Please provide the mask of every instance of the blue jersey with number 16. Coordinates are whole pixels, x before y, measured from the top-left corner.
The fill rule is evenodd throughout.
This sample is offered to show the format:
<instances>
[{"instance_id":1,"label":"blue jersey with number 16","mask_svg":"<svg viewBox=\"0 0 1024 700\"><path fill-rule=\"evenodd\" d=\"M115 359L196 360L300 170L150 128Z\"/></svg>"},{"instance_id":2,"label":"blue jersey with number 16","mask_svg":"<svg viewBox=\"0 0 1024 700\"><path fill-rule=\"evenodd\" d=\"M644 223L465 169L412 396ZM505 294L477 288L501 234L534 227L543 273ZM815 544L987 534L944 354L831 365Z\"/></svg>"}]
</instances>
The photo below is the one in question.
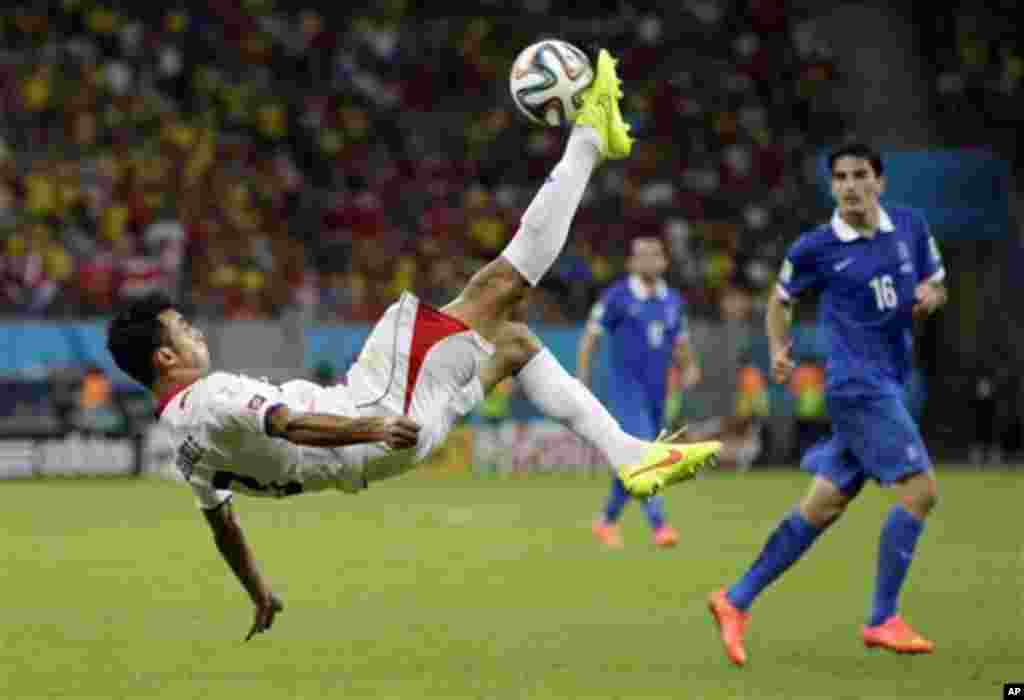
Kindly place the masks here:
<instances>
[{"instance_id":1,"label":"blue jersey with number 16","mask_svg":"<svg viewBox=\"0 0 1024 700\"><path fill-rule=\"evenodd\" d=\"M779 276L778 291L787 300L809 291L820 292L819 321L827 343L827 392L832 395L900 395L909 376L912 360L912 312L917 284L926 280L941 281L945 274L940 253L923 217L911 208L893 208L881 212L880 230L870 238L861 235L836 214L829 223L802 235L789 250Z\"/></svg>"}]
</instances>

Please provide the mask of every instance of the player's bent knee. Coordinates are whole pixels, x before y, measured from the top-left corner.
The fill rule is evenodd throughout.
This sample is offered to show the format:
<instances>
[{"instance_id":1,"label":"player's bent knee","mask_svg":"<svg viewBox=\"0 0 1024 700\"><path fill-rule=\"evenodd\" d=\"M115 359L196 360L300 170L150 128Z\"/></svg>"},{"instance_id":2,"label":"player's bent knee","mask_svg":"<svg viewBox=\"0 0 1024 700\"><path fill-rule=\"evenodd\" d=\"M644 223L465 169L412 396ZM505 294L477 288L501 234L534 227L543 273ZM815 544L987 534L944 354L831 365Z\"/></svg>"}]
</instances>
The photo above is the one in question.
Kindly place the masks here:
<instances>
[{"instance_id":1,"label":"player's bent knee","mask_svg":"<svg viewBox=\"0 0 1024 700\"><path fill-rule=\"evenodd\" d=\"M911 513L919 517L924 517L931 513L938 504L938 492L934 487L920 493L906 496L902 499L903 506Z\"/></svg>"},{"instance_id":2,"label":"player's bent knee","mask_svg":"<svg viewBox=\"0 0 1024 700\"><path fill-rule=\"evenodd\" d=\"M497 349L502 356L510 372L516 372L526 365L532 357L543 349L543 345L525 323L513 322L506 322L502 326Z\"/></svg>"},{"instance_id":3,"label":"player's bent knee","mask_svg":"<svg viewBox=\"0 0 1024 700\"><path fill-rule=\"evenodd\" d=\"M826 503L816 502L810 500L806 500L801 503L800 511L804 518L815 527L819 529L824 529L835 523L842 515L846 511L849 501L831 501Z\"/></svg>"},{"instance_id":4,"label":"player's bent knee","mask_svg":"<svg viewBox=\"0 0 1024 700\"><path fill-rule=\"evenodd\" d=\"M933 475L927 473L913 476L907 481L902 483L902 493L900 499L903 506L910 512L920 518L926 517L937 505L939 500L938 491L938 485Z\"/></svg>"}]
</instances>

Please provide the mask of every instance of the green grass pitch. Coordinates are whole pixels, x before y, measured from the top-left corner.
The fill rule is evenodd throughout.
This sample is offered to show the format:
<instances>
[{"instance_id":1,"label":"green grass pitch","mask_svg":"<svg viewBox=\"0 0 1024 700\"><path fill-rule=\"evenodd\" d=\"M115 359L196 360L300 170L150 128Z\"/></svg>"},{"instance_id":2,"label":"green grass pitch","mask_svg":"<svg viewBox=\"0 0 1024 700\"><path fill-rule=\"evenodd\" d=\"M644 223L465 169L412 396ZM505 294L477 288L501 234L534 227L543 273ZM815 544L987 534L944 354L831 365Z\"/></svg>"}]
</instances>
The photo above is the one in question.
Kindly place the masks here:
<instances>
[{"instance_id":1,"label":"green grass pitch","mask_svg":"<svg viewBox=\"0 0 1024 700\"><path fill-rule=\"evenodd\" d=\"M756 554L769 530L805 490L806 479L795 471L724 474L674 488L666 497L671 520L683 534L675 551L655 551L637 506L626 514L626 550L603 552L591 539L588 522L604 500L607 484L599 479L482 480L415 476L383 484L355 497L322 493L277 502L238 498L237 505L252 544L287 608L270 633L241 644L251 620L251 607L215 551L187 488L169 483L120 479L3 483L3 618L0 622L0 698L51 698L451 698L998 698L1003 682L1024 680L1024 551L1019 512L1024 472L1007 471L940 471L941 502L921 542L903 600L906 617L939 644L933 657L901 657L863 650L857 634L869 607L879 526L889 502L886 493L871 487L804 560L756 604L749 638L750 665L740 671L727 665L705 608L706 593L736 576Z\"/></svg>"}]
</instances>

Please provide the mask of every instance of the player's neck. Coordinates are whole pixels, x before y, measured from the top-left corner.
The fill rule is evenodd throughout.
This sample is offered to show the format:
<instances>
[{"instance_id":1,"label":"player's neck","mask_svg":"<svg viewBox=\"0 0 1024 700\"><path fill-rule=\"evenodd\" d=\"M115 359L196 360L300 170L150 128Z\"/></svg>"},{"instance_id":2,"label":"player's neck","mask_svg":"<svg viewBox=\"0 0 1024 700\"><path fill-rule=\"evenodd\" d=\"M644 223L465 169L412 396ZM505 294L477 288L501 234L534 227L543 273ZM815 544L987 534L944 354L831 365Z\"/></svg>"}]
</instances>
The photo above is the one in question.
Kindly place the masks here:
<instances>
[{"instance_id":1,"label":"player's neck","mask_svg":"<svg viewBox=\"0 0 1024 700\"><path fill-rule=\"evenodd\" d=\"M640 275L636 275L636 277L640 283L647 291L651 292L655 291L657 285L658 279L655 277L651 277Z\"/></svg>"},{"instance_id":2,"label":"player's neck","mask_svg":"<svg viewBox=\"0 0 1024 700\"><path fill-rule=\"evenodd\" d=\"M179 368L168 372L158 378L153 387L153 392L157 399L159 401L198 380L203 375L200 370L193 368Z\"/></svg>"},{"instance_id":3,"label":"player's neck","mask_svg":"<svg viewBox=\"0 0 1024 700\"><path fill-rule=\"evenodd\" d=\"M868 238L874 237L880 226L880 210L877 206L866 211L860 212L841 212L840 216L845 222L859 233Z\"/></svg>"}]
</instances>

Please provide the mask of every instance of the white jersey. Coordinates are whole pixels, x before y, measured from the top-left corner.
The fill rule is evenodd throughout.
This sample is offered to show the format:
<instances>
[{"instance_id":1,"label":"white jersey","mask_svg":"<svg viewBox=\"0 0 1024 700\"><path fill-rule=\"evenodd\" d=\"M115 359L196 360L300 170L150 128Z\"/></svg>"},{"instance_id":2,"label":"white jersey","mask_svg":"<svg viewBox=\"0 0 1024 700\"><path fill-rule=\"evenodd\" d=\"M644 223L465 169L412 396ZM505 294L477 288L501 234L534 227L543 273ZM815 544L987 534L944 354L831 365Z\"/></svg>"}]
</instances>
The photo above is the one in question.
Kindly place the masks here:
<instances>
[{"instance_id":1,"label":"white jersey","mask_svg":"<svg viewBox=\"0 0 1024 700\"><path fill-rule=\"evenodd\" d=\"M362 481L360 466L368 456L367 446L360 445L338 448L321 448L300 446L281 438L270 437L265 430L268 410L283 404L293 411L306 412L316 411L355 417L356 409L341 387L327 389L303 380L296 380L277 385L236 374L215 371L178 391L165 402L159 415L161 422L174 432L178 443L176 463L184 478L192 487L200 507L206 509L217 507L231 496L232 489L249 495L278 497L335 487L348 491L358 490Z\"/></svg>"},{"instance_id":2,"label":"white jersey","mask_svg":"<svg viewBox=\"0 0 1024 700\"><path fill-rule=\"evenodd\" d=\"M159 419L178 435L177 466L194 490L200 508L211 509L228 500L233 489L250 495L278 497L331 488L353 493L367 487L367 483L397 476L428 457L444 440L455 423L485 397L479 371L494 353L494 347L463 323L420 302L415 296L405 292L377 323L344 384L326 388L300 379L277 385L239 375L215 372L178 391L160 403ZM304 447L266 434L267 413L281 403L296 412L324 413L349 417L408 416L421 426L417 445L407 450L390 450L381 442L335 448Z\"/></svg>"}]
</instances>

